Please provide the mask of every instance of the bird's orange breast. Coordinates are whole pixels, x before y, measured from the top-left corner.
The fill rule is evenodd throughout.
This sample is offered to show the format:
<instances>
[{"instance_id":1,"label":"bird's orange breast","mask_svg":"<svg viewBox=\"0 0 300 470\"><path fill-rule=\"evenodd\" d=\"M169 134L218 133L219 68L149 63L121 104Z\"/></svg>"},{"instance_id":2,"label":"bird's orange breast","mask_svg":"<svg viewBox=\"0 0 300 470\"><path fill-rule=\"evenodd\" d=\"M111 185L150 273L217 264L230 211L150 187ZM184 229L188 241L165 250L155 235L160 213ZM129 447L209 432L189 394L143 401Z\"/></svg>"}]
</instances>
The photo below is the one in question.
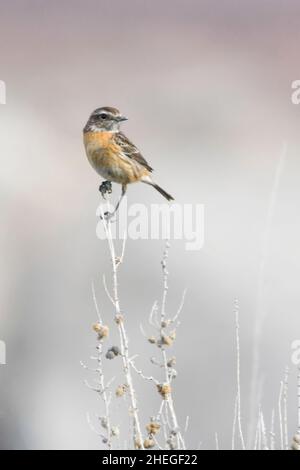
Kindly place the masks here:
<instances>
[{"instance_id":1,"label":"bird's orange breast","mask_svg":"<svg viewBox=\"0 0 300 470\"><path fill-rule=\"evenodd\" d=\"M133 160L124 156L120 146L115 141L115 134L111 132L86 132L84 135L84 142L87 156L90 163L96 171L106 179L122 184L128 184L139 180L143 175L148 174L148 170L143 167Z\"/></svg>"},{"instance_id":2,"label":"bird's orange breast","mask_svg":"<svg viewBox=\"0 0 300 470\"><path fill-rule=\"evenodd\" d=\"M114 134L111 132L88 132L84 134L84 142L88 158L91 164L97 169L102 166L107 166L112 164L114 159L118 157L119 152L119 148L114 141Z\"/></svg>"},{"instance_id":3,"label":"bird's orange breast","mask_svg":"<svg viewBox=\"0 0 300 470\"><path fill-rule=\"evenodd\" d=\"M102 131L103 132L88 132L84 133L84 141L86 145L93 144L91 145L96 145L99 147L105 148L111 144L114 136L114 133L110 132L106 132Z\"/></svg>"}]
</instances>

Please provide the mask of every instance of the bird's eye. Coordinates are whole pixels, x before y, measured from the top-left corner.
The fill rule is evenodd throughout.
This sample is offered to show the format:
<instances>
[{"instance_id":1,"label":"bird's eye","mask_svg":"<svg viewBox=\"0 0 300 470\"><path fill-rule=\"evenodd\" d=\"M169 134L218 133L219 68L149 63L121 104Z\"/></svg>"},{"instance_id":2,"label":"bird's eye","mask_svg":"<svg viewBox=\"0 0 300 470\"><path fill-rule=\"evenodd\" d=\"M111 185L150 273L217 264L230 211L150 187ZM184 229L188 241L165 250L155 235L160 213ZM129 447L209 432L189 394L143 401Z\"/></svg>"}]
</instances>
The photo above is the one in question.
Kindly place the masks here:
<instances>
[{"instance_id":1,"label":"bird's eye","mask_svg":"<svg viewBox=\"0 0 300 470\"><path fill-rule=\"evenodd\" d=\"M105 113L101 113L100 116L101 119L107 119L107 114Z\"/></svg>"}]
</instances>

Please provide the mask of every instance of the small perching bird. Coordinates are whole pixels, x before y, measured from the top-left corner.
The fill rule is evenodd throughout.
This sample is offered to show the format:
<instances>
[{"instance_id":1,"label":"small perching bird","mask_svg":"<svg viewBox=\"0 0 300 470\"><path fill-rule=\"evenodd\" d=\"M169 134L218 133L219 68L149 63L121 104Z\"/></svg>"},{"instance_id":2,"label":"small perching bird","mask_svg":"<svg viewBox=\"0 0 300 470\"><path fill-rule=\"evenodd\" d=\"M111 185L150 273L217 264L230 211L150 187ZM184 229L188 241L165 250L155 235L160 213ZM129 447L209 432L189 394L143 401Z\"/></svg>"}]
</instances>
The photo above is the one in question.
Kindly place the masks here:
<instances>
[{"instance_id":1,"label":"small perching bird","mask_svg":"<svg viewBox=\"0 0 300 470\"><path fill-rule=\"evenodd\" d=\"M169 202L174 198L154 182L151 175L153 170L142 155L138 149L120 130L120 124L128 119L120 113L118 109L110 107L103 107L95 110L91 115L83 131L85 148L88 159L92 166L105 180L100 186L99 190L104 197L107 192L111 193L111 182L122 184L122 192L113 214L118 210L120 203L126 192L127 185L136 182L142 182L152 186L164 196Z\"/></svg>"}]
</instances>

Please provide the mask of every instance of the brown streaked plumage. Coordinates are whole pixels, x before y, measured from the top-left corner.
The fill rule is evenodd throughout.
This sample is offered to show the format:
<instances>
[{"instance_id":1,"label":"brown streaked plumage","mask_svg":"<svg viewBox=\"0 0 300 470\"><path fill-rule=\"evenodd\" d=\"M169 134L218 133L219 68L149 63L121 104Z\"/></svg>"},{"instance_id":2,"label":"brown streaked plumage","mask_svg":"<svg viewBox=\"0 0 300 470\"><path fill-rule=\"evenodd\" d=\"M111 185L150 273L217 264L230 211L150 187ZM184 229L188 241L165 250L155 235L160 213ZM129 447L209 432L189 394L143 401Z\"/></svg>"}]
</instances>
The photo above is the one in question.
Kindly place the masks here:
<instances>
[{"instance_id":1,"label":"brown streaked plumage","mask_svg":"<svg viewBox=\"0 0 300 470\"><path fill-rule=\"evenodd\" d=\"M173 198L153 181L151 174L153 170L142 155L138 149L120 130L120 122L127 120L116 108L108 107L103 107L95 110L91 115L84 129L84 143L88 160L96 171L108 182L115 182L122 185L122 195L116 207L115 211L118 209L120 202L126 191L127 185L139 181L150 185L157 189L168 201L173 200Z\"/></svg>"}]
</instances>

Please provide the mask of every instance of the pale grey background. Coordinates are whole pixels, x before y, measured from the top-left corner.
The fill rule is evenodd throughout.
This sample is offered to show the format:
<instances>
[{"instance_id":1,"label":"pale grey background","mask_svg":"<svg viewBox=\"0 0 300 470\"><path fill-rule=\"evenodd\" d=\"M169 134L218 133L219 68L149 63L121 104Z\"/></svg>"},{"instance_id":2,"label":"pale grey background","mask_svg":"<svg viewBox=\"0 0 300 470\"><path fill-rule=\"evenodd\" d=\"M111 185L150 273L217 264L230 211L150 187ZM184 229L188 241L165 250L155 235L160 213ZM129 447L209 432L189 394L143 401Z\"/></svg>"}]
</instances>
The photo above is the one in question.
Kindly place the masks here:
<instances>
[{"instance_id":1,"label":"pale grey background","mask_svg":"<svg viewBox=\"0 0 300 470\"><path fill-rule=\"evenodd\" d=\"M249 420L252 356L257 305L257 287L263 235L272 182L284 140L289 148L280 184L269 241L264 288L265 321L262 333L260 372L263 382L262 404L267 424L277 400L285 364L290 364L290 341L300 338L300 295L299 136L300 108L291 103L291 81L299 78L300 5L298 1L174 0L152 1L56 0L0 0L0 78L7 83L7 105L0 105L1 133L1 284L0 338L7 342L7 366L0 366L0 448L99 448L99 441L86 425L85 412L101 411L101 403L81 384L86 375L78 361L87 358L94 338L90 326L95 319L90 286L92 278L98 280L97 293L105 318L111 319L111 308L104 295L100 280L109 267L106 245L95 237L98 178L87 163L82 144L82 127L93 108L103 105L117 106L131 118L124 128L156 170L158 181L182 203L205 203L205 246L200 252L186 252L182 241L173 242L170 257L171 287L170 312L178 305L183 287L189 290L176 346L179 376L176 383L176 402L182 424L187 414L192 417L187 439L190 447L214 448L214 432L218 431L221 448L230 447L235 390L234 299L239 298L241 308L242 406L245 428ZM153 352L139 333L139 324L161 292L160 261L163 241L129 241L120 283L122 305L127 314L132 353L139 353L147 359ZM157 407L157 394L136 378L145 420ZM129 202L143 201L147 204L162 202L159 194L147 187L134 186L129 191ZM292 368L289 406L291 434L296 428L296 370Z\"/></svg>"}]
</instances>

